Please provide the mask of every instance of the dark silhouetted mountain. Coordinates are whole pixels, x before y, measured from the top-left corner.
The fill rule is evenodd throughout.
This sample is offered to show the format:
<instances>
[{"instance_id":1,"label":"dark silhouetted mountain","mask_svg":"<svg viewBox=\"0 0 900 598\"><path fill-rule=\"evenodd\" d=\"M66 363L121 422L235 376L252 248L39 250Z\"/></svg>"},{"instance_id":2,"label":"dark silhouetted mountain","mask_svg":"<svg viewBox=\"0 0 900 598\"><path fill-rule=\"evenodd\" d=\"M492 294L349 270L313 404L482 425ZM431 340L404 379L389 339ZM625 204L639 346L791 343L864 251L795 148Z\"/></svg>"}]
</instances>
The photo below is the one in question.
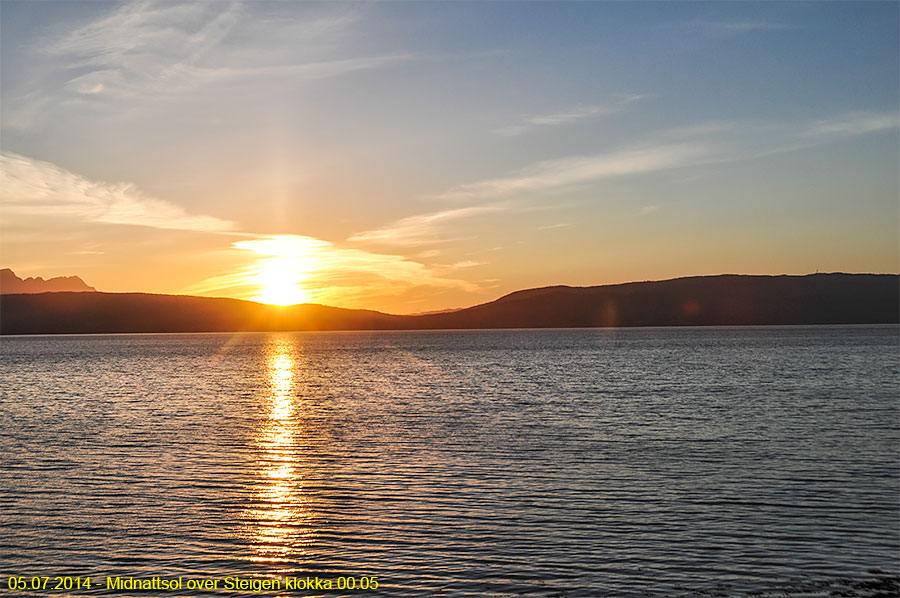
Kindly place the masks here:
<instances>
[{"instance_id":1,"label":"dark silhouetted mountain","mask_svg":"<svg viewBox=\"0 0 900 598\"><path fill-rule=\"evenodd\" d=\"M391 328L392 316L371 311L342 309L318 305L274 306L236 299L135 293L44 293L36 294L4 295L0 299L0 334L94 333L157 332L212 332Z\"/></svg>"},{"instance_id":2,"label":"dark silhouetted mountain","mask_svg":"<svg viewBox=\"0 0 900 598\"><path fill-rule=\"evenodd\" d=\"M900 276L883 274L817 274L804 276L754 276L732 275L696 277L589 287L556 286L515 292L492 302L452 312L398 317L373 311L340 309L318 305L270 306L242 300L168 295L89 293L56 293L5 295L0 298L0 333L5 334L325 330L529 328L743 325L788 325L900 323Z\"/></svg>"},{"instance_id":3,"label":"dark silhouetted mountain","mask_svg":"<svg viewBox=\"0 0 900 598\"><path fill-rule=\"evenodd\" d=\"M96 290L83 282L78 276L58 277L51 278L46 280L40 277L30 277L22 280L10 268L5 268L0 271L0 294L44 293L49 292L95 292Z\"/></svg>"},{"instance_id":4,"label":"dark silhouetted mountain","mask_svg":"<svg viewBox=\"0 0 900 598\"><path fill-rule=\"evenodd\" d=\"M667 280L587 287L556 286L515 292L492 302L438 316L421 316L420 321L428 327L447 328L590 327L770 325L817 324L892 323L900 321L900 276L865 274L815 274L803 276L764 276L730 275L690 277Z\"/></svg>"}]
</instances>

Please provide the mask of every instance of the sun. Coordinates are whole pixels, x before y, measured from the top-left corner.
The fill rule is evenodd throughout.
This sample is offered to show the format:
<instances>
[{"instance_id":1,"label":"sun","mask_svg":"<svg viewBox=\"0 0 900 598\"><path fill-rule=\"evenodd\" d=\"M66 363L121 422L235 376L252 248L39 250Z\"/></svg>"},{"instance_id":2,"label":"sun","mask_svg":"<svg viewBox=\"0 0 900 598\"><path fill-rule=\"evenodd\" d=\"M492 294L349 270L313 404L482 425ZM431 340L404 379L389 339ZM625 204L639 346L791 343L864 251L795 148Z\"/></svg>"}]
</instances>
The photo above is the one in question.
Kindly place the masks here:
<instances>
[{"instance_id":1,"label":"sun","mask_svg":"<svg viewBox=\"0 0 900 598\"><path fill-rule=\"evenodd\" d=\"M309 294L301 284L308 269L304 267L303 260L295 256L283 256L264 259L259 264L259 271L255 278L255 283L260 287L260 293L255 299L263 303L283 306L304 303L309 301Z\"/></svg>"},{"instance_id":2,"label":"sun","mask_svg":"<svg viewBox=\"0 0 900 598\"><path fill-rule=\"evenodd\" d=\"M275 235L267 237L240 241L233 244L236 249L251 251L260 256L242 277L245 284L255 288L256 292L252 299L263 303L282 306L309 303L318 292L310 289L311 277L322 268L322 254L331 244L316 239L294 235Z\"/></svg>"}]
</instances>

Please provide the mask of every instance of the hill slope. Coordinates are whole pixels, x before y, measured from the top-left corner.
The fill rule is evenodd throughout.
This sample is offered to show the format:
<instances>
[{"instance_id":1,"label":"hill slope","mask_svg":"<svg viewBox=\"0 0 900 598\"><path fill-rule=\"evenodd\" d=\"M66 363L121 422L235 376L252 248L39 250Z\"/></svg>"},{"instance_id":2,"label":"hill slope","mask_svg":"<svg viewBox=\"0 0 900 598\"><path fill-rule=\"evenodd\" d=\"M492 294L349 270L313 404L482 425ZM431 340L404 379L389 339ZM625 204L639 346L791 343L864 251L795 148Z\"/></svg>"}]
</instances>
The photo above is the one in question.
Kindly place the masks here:
<instances>
[{"instance_id":1,"label":"hill slope","mask_svg":"<svg viewBox=\"0 0 900 598\"><path fill-rule=\"evenodd\" d=\"M412 316L397 316L362 310L351 310L315 305L279 307L232 299L146 294L62 293L0 295L0 334L259 331L294 330L451 329L615 326L758 325L900 323L900 278L896 275L846 274L818 274L805 276L752 276L724 275L587 287L551 287L514 292L495 301L454 312Z\"/></svg>"},{"instance_id":2,"label":"hill slope","mask_svg":"<svg viewBox=\"0 0 900 598\"><path fill-rule=\"evenodd\" d=\"M549 287L516 292L489 303L438 316L421 316L438 328L640 326L889 323L900 321L900 277L895 275L847 274L816 274L804 276L757 276L735 275L707 276L590 287Z\"/></svg>"},{"instance_id":3,"label":"hill slope","mask_svg":"<svg viewBox=\"0 0 900 598\"><path fill-rule=\"evenodd\" d=\"M288 307L271 306L236 299L130 293L121 294L101 293L65 293L24 294L0 296L0 334L98 333L155 332L211 332L390 328L393 316L362 310L349 310L318 305L303 305Z\"/></svg>"}]
</instances>

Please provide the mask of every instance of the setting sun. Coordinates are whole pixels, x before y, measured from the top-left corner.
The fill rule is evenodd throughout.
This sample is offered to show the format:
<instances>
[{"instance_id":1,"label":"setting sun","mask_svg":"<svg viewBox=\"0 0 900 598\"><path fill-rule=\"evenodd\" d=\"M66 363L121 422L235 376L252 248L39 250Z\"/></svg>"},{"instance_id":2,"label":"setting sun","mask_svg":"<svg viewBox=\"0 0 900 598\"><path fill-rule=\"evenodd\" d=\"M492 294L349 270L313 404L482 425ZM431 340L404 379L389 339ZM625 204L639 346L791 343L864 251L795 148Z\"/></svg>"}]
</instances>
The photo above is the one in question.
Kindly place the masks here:
<instances>
[{"instance_id":1,"label":"setting sun","mask_svg":"<svg viewBox=\"0 0 900 598\"><path fill-rule=\"evenodd\" d=\"M315 252L323 243L317 240L285 235L245 241L235 243L235 248L252 251L264 257L250 270L248 282L259 290L253 300L274 305L292 305L309 302L311 298L309 290L302 284L307 280L310 273L318 268Z\"/></svg>"},{"instance_id":2,"label":"setting sun","mask_svg":"<svg viewBox=\"0 0 900 598\"><path fill-rule=\"evenodd\" d=\"M261 596L553 596L900 597L900 89L900 0L448 2L229 0L0 0L0 425L0 545L0 596L257 594Z\"/></svg>"},{"instance_id":3,"label":"setting sun","mask_svg":"<svg viewBox=\"0 0 900 598\"><path fill-rule=\"evenodd\" d=\"M308 302L309 296L307 292L301 285L304 274L303 262L297 257L276 257L263 260L260 264L258 273L255 278L255 283L260 287L260 293L254 298L261 302L274 305L293 305Z\"/></svg>"}]
</instances>

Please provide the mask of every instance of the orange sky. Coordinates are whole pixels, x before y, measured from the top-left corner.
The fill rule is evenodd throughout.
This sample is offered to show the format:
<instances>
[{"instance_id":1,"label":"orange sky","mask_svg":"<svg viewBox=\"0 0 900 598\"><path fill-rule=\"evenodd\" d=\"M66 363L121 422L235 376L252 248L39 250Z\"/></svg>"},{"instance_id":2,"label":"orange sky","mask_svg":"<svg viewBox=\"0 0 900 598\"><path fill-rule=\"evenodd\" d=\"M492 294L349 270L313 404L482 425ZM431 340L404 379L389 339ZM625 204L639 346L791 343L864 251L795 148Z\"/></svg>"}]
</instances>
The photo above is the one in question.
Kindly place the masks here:
<instances>
[{"instance_id":1,"label":"orange sky","mask_svg":"<svg viewBox=\"0 0 900 598\"><path fill-rule=\"evenodd\" d=\"M556 284L587 285L721 273L899 272L900 268L898 6L894 3L837 4L532 4L280 3L4 3L0 34L0 264L23 276L77 275L100 290L229 296L277 303L312 302L405 314L473 305L514 290Z\"/></svg>"}]
</instances>

